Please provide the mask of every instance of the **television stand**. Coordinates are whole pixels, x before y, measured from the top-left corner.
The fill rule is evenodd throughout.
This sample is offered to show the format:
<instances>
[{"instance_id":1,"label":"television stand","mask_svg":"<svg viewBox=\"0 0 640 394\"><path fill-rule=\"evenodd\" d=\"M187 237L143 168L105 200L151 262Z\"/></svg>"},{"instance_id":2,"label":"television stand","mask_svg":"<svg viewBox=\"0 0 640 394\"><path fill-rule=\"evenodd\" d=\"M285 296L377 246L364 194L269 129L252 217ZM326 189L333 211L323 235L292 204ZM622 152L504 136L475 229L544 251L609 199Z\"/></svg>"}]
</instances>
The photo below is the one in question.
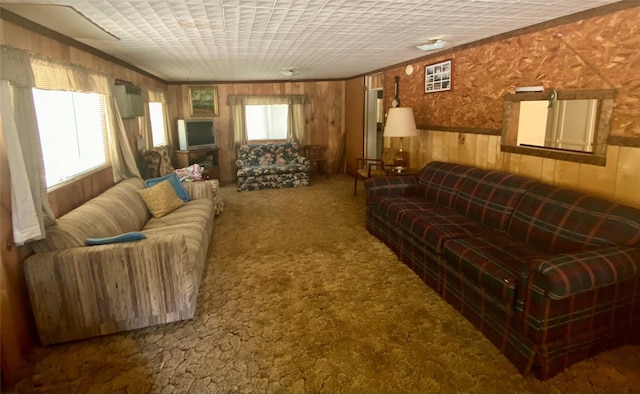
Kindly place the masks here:
<instances>
[{"instance_id":1,"label":"television stand","mask_svg":"<svg viewBox=\"0 0 640 394\"><path fill-rule=\"evenodd\" d=\"M203 179L219 179L220 175L219 160L218 151L219 153L219 148L208 148L210 149L186 150L176 150L174 153L174 166L177 168L183 168L194 164L198 164L204 168Z\"/></svg>"}]
</instances>

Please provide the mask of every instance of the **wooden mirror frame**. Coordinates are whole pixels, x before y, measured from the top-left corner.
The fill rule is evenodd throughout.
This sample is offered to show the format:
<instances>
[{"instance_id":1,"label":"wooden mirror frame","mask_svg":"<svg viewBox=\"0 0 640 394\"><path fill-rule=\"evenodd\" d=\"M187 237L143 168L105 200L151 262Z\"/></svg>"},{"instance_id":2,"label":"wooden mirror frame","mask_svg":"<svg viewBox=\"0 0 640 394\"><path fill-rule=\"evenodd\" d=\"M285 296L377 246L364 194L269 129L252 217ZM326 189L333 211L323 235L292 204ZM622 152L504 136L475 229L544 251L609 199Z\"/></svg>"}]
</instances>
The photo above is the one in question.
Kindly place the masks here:
<instances>
[{"instance_id":1,"label":"wooden mirror frame","mask_svg":"<svg viewBox=\"0 0 640 394\"><path fill-rule=\"evenodd\" d=\"M503 125L501 143L501 151L561 160L604 166L606 165L607 141L610 129L614 102L617 92L611 88L604 90L591 90L551 91L531 93L519 93L506 95L504 99ZM517 144L520 102L526 101L549 100L554 91L557 95L556 100L599 99L598 110L594 142L594 152L569 151L542 147L521 146Z\"/></svg>"}]
</instances>

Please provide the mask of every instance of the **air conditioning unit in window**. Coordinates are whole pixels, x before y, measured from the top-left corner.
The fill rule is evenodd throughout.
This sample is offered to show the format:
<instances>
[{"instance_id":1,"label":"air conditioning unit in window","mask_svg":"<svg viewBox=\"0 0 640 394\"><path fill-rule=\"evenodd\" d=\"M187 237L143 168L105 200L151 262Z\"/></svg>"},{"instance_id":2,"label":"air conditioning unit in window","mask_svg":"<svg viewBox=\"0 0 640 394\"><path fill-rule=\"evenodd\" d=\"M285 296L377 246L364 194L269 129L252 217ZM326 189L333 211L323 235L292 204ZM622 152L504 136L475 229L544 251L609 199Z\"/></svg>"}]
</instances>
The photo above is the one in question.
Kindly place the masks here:
<instances>
[{"instance_id":1,"label":"air conditioning unit in window","mask_svg":"<svg viewBox=\"0 0 640 394\"><path fill-rule=\"evenodd\" d=\"M116 84L114 90L117 104L120 112L121 118L128 119L144 115L144 104L142 99L141 88L137 86L128 84Z\"/></svg>"}]
</instances>

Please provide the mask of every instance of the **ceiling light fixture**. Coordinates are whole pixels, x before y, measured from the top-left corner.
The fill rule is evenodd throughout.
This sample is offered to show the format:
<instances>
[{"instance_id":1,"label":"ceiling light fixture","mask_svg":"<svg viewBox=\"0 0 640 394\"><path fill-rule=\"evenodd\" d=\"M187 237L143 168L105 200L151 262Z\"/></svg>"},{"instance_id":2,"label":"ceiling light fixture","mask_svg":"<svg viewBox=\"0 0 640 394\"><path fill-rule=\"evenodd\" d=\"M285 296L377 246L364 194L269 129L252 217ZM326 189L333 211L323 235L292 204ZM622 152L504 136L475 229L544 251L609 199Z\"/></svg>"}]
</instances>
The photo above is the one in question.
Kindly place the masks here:
<instances>
[{"instance_id":1,"label":"ceiling light fixture","mask_svg":"<svg viewBox=\"0 0 640 394\"><path fill-rule=\"evenodd\" d=\"M427 42L427 43L421 45L415 46L419 49L425 51L431 51L443 48L447 43L445 40L439 39L432 39Z\"/></svg>"},{"instance_id":2,"label":"ceiling light fixture","mask_svg":"<svg viewBox=\"0 0 640 394\"><path fill-rule=\"evenodd\" d=\"M289 68L282 69L280 72L282 75L289 76L294 76L300 73L293 67L289 67Z\"/></svg>"}]
</instances>

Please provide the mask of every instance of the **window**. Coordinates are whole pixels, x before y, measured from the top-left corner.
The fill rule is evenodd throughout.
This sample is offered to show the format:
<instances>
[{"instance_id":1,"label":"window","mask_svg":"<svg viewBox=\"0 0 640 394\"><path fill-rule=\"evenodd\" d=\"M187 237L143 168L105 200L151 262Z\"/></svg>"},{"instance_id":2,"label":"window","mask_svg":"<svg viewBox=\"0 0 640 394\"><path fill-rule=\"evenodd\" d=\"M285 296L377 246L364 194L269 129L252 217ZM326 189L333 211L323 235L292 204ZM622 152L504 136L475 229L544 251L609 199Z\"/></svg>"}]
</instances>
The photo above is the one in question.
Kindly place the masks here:
<instances>
[{"instance_id":1,"label":"window","mask_svg":"<svg viewBox=\"0 0 640 394\"><path fill-rule=\"evenodd\" d=\"M33 89L33 95L43 155L47 187L50 188L80 174L88 172L109 162L108 155L108 146L104 96L100 94Z\"/></svg>"},{"instance_id":2,"label":"window","mask_svg":"<svg viewBox=\"0 0 640 394\"><path fill-rule=\"evenodd\" d=\"M274 105L245 105L247 136L247 140L286 140L288 128L288 104L276 104Z\"/></svg>"},{"instance_id":3,"label":"window","mask_svg":"<svg viewBox=\"0 0 640 394\"><path fill-rule=\"evenodd\" d=\"M152 142L154 147L166 145L166 137L163 106L161 102L149 102L149 112L151 128L152 136Z\"/></svg>"}]
</instances>

